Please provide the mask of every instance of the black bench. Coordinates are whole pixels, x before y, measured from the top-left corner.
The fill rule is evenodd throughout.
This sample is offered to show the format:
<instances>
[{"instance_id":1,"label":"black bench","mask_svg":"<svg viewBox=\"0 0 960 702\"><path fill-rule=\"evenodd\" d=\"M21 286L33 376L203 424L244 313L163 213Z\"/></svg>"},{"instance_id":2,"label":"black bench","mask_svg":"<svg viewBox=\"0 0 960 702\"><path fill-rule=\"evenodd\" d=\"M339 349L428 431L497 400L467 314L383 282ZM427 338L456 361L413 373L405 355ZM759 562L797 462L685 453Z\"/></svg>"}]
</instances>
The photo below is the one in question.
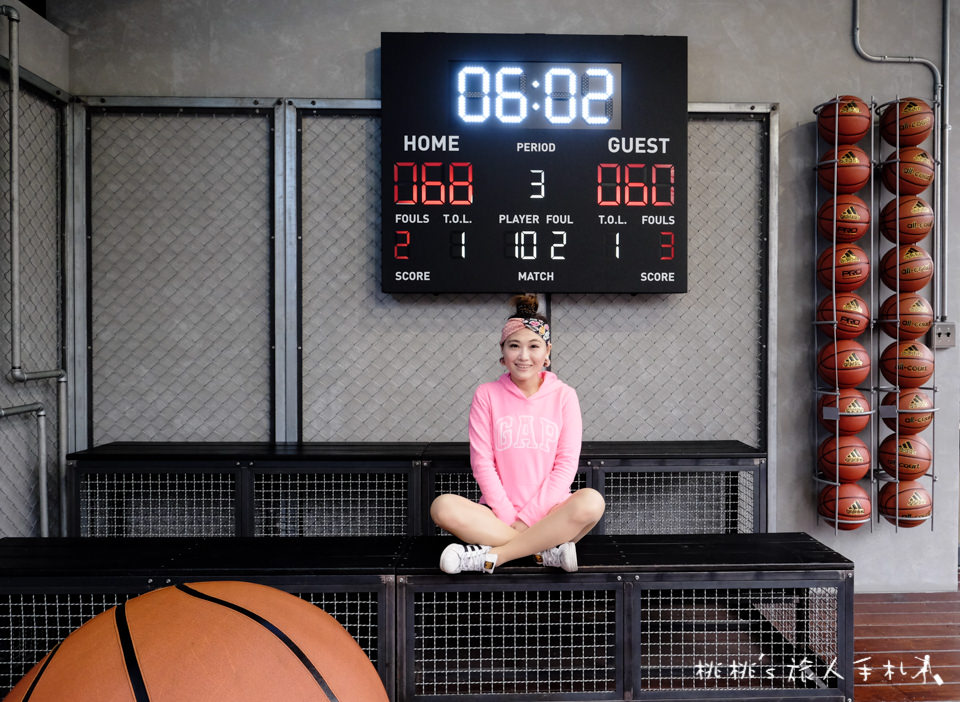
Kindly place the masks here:
<instances>
[{"instance_id":1,"label":"black bench","mask_svg":"<svg viewBox=\"0 0 960 702\"><path fill-rule=\"evenodd\" d=\"M853 698L853 563L803 533L712 535L589 535L579 546L580 571L572 575L521 561L501 568L494 577L475 574L445 575L437 570L438 553L449 538L435 536L252 538L0 539L0 686L8 688L58 641L90 617L136 594L178 582L214 579L242 579L268 584L297 594L323 607L346 627L373 660L393 700L450 700L489 695L512 700L693 700L848 700Z\"/></svg>"},{"instance_id":2,"label":"black bench","mask_svg":"<svg viewBox=\"0 0 960 702\"><path fill-rule=\"evenodd\" d=\"M438 533L428 516L428 505L436 495L449 491L477 498L477 488L470 472L467 443L114 443L71 454L68 476L69 535L77 536L303 536L428 535ZM603 493L608 510L596 534L674 533L753 533L766 531L766 454L736 441L705 442L586 442L583 446L575 487L590 486Z\"/></svg>"}]
</instances>

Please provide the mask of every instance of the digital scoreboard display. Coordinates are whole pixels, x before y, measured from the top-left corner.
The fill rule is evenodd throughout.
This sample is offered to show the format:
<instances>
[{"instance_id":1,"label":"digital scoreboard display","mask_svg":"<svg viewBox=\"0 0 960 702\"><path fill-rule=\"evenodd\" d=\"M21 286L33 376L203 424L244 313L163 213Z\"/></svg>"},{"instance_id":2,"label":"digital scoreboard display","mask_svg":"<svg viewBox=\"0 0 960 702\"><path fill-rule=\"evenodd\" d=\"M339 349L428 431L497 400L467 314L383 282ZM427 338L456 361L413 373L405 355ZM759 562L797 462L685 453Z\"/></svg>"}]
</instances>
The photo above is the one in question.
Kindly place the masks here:
<instances>
[{"instance_id":1,"label":"digital scoreboard display","mask_svg":"<svg viewBox=\"0 0 960 702\"><path fill-rule=\"evenodd\" d=\"M382 192L381 287L384 292L465 292L672 293L687 291L687 43L685 37L580 35L384 33L382 37Z\"/></svg>"}]
</instances>

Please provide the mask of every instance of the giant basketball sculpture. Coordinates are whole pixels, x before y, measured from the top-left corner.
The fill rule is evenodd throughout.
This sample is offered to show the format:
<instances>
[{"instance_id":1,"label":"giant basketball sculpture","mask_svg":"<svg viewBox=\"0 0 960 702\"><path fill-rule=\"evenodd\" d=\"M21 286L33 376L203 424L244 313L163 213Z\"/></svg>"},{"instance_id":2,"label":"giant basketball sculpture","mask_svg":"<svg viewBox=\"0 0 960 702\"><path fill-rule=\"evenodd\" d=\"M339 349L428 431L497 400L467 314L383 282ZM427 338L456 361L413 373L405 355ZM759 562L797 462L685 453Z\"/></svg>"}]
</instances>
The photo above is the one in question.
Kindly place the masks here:
<instances>
[{"instance_id":1,"label":"giant basketball sculpture","mask_svg":"<svg viewBox=\"0 0 960 702\"><path fill-rule=\"evenodd\" d=\"M388 698L376 670L362 649L332 616L296 596L266 586L242 582L206 582L164 588L136 597L91 619L61 642L12 689L5 701L170 702L184 700L228 700L238 702L270 700L332 702L386 702Z\"/></svg>"}]
</instances>

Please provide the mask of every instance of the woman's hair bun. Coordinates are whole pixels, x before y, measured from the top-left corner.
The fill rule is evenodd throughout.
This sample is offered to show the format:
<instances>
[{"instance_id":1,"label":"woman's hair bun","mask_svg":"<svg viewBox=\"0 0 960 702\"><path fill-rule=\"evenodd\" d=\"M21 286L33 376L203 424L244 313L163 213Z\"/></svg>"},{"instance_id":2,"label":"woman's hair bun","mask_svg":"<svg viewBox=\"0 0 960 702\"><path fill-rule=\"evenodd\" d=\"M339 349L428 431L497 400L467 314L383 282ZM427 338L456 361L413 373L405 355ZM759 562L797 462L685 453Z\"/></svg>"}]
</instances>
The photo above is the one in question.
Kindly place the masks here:
<instances>
[{"instance_id":1,"label":"woman's hair bun","mask_svg":"<svg viewBox=\"0 0 960 702\"><path fill-rule=\"evenodd\" d=\"M516 314L513 316L524 318L535 317L539 306L539 302L537 296L532 294L519 294L510 299L510 304L516 306Z\"/></svg>"}]
</instances>

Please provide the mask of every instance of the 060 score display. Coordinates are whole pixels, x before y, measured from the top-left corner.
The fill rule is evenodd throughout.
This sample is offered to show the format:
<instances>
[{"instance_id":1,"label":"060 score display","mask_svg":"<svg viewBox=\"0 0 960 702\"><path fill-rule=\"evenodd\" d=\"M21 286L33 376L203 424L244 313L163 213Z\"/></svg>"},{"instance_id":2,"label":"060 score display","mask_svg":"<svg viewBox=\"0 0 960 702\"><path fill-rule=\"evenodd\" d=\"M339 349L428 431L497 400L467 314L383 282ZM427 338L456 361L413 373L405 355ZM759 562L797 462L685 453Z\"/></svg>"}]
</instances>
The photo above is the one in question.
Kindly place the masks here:
<instances>
[{"instance_id":1,"label":"060 score display","mask_svg":"<svg viewBox=\"0 0 960 702\"><path fill-rule=\"evenodd\" d=\"M686 40L675 37L592 37L520 35L383 34L382 207L381 288L387 292L684 292L686 288ZM636 64L655 60L659 67L681 64L652 83ZM652 118L637 106L634 91L643 92L658 108ZM554 56L566 50L577 59L566 62L535 60L544 55ZM424 80L393 85L392 74L421 76ZM506 60L483 54L511 55Z\"/></svg>"}]
</instances>

